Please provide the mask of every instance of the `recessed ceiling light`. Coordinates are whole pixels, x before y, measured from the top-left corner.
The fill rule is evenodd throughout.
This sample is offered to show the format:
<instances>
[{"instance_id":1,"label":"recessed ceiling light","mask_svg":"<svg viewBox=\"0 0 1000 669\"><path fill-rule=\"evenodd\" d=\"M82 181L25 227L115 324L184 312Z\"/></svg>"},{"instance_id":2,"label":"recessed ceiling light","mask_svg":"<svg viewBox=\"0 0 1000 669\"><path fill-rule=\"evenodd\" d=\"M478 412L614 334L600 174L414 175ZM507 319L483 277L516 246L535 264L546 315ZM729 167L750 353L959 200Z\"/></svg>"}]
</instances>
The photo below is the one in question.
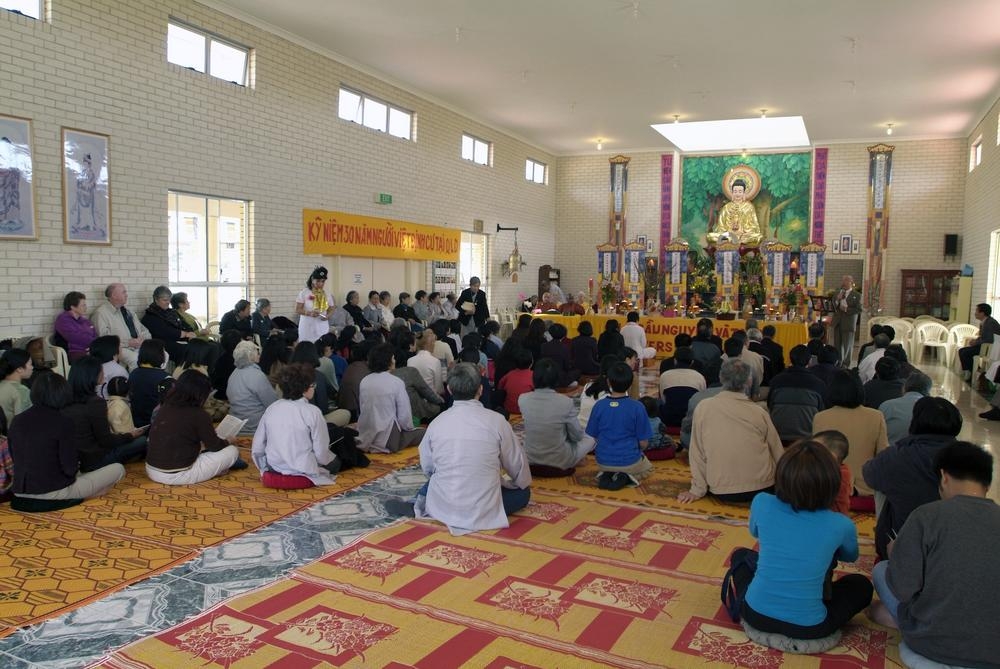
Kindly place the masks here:
<instances>
[{"instance_id":1,"label":"recessed ceiling light","mask_svg":"<svg viewBox=\"0 0 1000 669\"><path fill-rule=\"evenodd\" d=\"M792 116L678 123L654 124L650 126L662 135L682 151L708 151L777 148L809 146L810 142L802 116Z\"/></svg>"}]
</instances>

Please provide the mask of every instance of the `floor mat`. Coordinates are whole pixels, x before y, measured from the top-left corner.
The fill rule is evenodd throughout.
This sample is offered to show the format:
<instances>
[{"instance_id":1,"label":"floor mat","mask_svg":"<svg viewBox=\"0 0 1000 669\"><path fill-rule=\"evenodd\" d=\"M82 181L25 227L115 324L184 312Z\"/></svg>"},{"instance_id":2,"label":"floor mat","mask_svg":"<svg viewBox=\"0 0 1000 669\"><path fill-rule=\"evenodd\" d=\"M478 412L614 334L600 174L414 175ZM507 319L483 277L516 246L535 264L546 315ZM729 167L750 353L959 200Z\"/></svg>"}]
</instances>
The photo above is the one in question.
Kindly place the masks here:
<instances>
[{"instance_id":1,"label":"floor mat","mask_svg":"<svg viewBox=\"0 0 1000 669\"><path fill-rule=\"evenodd\" d=\"M94 666L113 668L188 666L240 668L339 666L448 668L453 667L692 667L801 668L846 667L880 669L898 661L898 637L856 616L837 648L818 656L787 655L753 644L726 616L719 602L719 582L731 548L753 543L745 528L719 519L690 520L661 510L539 493L534 503L514 517L510 529L453 537L439 523L411 520L375 531L268 586L230 600L178 626L120 649Z\"/></svg>"},{"instance_id":2,"label":"floor mat","mask_svg":"<svg viewBox=\"0 0 1000 669\"><path fill-rule=\"evenodd\" d=\"M578 466L573 476L561 478L534 478L532 486L535 490L592 497L666 509L685 513L746 522L749 517L749 504L724 503L709 495L690 504L682 504L677 499L677 494L690 488L690 469L684 461L679 459L653 462L653 472L639 483L639 487L629 487L616 491L599 489L596 480L598 468L593 456L588 456L582 465ZM851 513L860 537L873 538L875 522L874 514Z\"/></svg>"},{"instance_id":3,"label":"floor mat","mask_svg":"<svg viewBox=\"0 0 1000 669\"><path fill-rule=\"evenodd\" d=\"M11 634L16 628L56 616L198 555L202 549L221 543L279 520L316 502L368 483L418 459L415 449L392 455L373 455L370 467L342 472L334 485L283 492L262 487L257 469L252 466L197 485L168 486L149 481L140 462L126 466L126 477L107 495L61 511L42 514L22 514L3 507L0 516L0 638ZM243 449L244 460L250 453Z\"/></svg>"}]
</instances>

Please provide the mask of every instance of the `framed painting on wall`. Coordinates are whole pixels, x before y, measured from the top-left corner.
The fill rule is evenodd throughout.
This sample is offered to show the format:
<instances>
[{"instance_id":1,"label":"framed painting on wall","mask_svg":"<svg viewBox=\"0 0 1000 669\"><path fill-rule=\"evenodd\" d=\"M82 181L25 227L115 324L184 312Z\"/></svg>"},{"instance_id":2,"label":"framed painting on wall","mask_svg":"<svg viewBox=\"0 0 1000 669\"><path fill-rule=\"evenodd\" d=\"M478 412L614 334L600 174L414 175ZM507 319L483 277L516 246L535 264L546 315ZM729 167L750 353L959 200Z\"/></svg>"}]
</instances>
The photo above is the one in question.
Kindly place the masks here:
<instances>
[{"instance_id":1,"label":"framed painting on wall","mask_svg":"<svg viewBox=\"0 0 1000 669\"><path fill-rule=\"evenodd\" d=\"M854 254L859 254L860 252L860 240L853 240L852 244L851 253Z\"/></svg>"},{"instance_id":2,"label":"framed painting on wall","mask_svg":"<svg viewBox=\"0 0 1000 669\"><path fill-rule=\"evenodd\" d=\"M35 240L38 236L35 213L35 204L33 170L32 131L30 119L0 115L0 239L25 240Z\"/></svg>"},{"instance_id":3,"label":"framed painting on wall","mask_svg":"<svg viewBox=\"0 0 1000 669\"><path fill-rule=\"evenodd\" d=\"M834 239L832 246L832 254L841 254L841 241L838 239Z\"/></svg>"},{"instance_id":4,"label":"framed painting on wall","mask_svg":"<svg viewBox=\"0 0 1000 669\"><path fill-rule=\"evenodd\" d=\"M105 245L111 245L111 196L108 167L109 139L108 135L67 128L62 128L63 161L63 194L64 242L71 243Z\"/></svg>"},{"instance_id":5,"label":"framed painting on wall","mask_svg":"<svg viewBox=\"0 0 1000 669\"><path fill-rule=\"evenodd\" d=\"M844 234L840 236L840 248L842 254L850 254L852 249L852 244L853 240L852 235Z\"/></svg>"}]
</instances>

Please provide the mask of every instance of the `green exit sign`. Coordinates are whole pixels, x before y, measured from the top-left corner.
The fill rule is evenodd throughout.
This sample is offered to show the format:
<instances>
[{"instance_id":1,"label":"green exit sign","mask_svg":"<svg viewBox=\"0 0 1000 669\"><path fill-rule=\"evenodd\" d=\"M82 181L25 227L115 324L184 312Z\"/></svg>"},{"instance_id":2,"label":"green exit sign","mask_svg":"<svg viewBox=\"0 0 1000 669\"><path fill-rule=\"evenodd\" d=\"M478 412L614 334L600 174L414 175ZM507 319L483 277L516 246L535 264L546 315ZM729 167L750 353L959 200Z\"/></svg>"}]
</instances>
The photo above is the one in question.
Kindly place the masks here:
<instances>
[{"instance_id":1,"label":"green exit sign","mask_svg":"<svg viewBox=\"0 0 1000 669\"><path fill-rule=\"evenodd\" d=\"M376 197L376 202L379 204L387 205L392 203L392 195L387 193L378 193Z\"/></svg>"}]
</instances>

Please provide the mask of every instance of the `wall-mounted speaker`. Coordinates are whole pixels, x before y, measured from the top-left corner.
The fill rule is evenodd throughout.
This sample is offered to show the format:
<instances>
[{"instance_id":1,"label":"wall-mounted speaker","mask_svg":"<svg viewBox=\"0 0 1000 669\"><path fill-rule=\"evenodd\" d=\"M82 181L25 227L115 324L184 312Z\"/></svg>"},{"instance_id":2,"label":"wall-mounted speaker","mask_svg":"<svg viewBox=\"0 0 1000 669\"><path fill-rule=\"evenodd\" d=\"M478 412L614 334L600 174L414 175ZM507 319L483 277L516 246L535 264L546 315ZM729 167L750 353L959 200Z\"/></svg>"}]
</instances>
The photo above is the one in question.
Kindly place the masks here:
<instances>
[{"instance_id":1,"label":"wall-mounted speaker","mask_svg":"<svg viewBox=\"0 0 1000 669\"><path fill-rule=\"evenodd\" d=\"M946 234L944 237L944 256L954 256L958 255L958 250L959 236L956 234Z\"/></svg>"}]
</instances>

